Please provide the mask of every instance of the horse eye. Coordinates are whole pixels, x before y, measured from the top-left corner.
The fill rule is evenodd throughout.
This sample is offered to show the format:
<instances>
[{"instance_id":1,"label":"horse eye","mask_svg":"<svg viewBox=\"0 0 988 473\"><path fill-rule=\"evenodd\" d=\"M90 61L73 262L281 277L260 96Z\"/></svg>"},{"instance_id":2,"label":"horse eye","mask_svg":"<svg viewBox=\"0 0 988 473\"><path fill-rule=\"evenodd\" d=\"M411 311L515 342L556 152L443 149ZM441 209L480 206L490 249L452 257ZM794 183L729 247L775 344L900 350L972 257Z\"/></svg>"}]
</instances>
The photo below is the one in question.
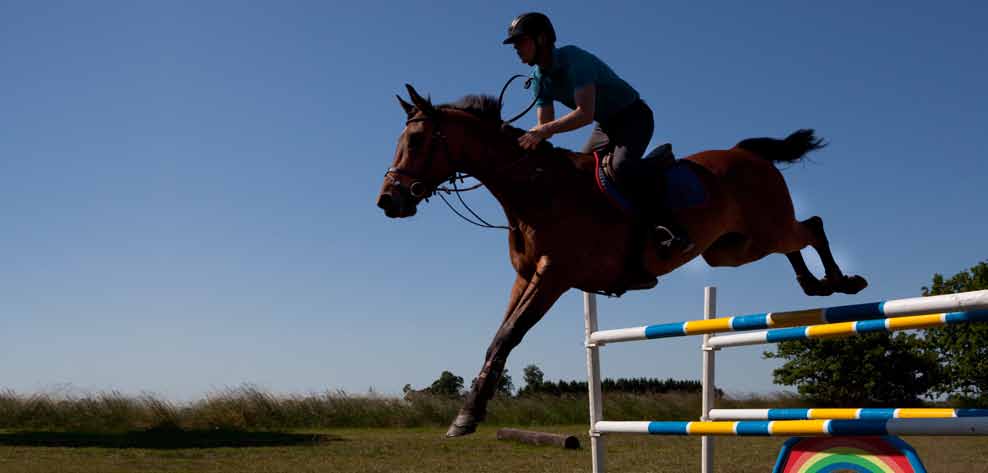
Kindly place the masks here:
<instances>
[{"instance_id":1,"label":"horse eye","mask_svg":"<svg viewBox=\"0 0 988 473\"><path fill-rule=\"evenodd\" d=\"M407 147L410 149L416 149L420 147L422 139L421 135L411 135L409 137Z\"/></svg>"}]
</instances>

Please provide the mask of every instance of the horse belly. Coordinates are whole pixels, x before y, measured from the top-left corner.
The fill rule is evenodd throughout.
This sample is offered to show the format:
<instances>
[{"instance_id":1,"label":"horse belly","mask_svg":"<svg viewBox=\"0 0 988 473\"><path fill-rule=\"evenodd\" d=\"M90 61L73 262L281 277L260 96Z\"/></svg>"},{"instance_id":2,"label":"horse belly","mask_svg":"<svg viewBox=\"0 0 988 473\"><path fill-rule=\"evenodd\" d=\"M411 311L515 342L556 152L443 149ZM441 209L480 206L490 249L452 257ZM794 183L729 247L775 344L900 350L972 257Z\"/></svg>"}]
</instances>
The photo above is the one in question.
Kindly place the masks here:
<instances>
[{"instance_id":1,"label":"horse belly","mask_svg":"<svg viewBox=\"0 0 988 473\"><path fill-rule=\"evenodd\" d=\"M720 232L703 253L705 259L711 266L738 266L751 262L778 251L783 246L795 219L791 197L783 177L774 164L743 150L731 150L705 153L697 157L696 162L709 170L716 180L724 198L722 222Z\"/></svg>"}]
</instances>

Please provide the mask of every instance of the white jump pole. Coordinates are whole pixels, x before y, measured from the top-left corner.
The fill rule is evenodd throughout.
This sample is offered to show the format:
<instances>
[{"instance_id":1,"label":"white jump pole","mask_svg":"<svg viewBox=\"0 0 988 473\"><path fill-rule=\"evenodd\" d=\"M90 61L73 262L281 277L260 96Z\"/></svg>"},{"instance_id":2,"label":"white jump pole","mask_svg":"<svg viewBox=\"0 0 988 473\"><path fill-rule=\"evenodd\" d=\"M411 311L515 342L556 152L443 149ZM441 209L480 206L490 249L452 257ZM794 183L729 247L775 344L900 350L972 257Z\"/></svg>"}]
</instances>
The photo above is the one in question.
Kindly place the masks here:
<instances>
[{"instance_id":1,"label":"white jump pole","mask_svg":"<svg viewBox=\"0 0 988 473\"><path fill-rule=\"evenodd\" d=\"M600 373L599 348L596 344L591 343L591 335L598 330L597 307L595 294L584 292L585 342L587 357L588 391L590 409L589 414L591 427L589 433L592 458L592 473L605 473L604 439L596 428L597 422L602 420L602 391Z\"/></svg>"},{"instance_id":2,"label":"white jump pole","mask_svg":"<svg viewBox=\"0 0 988 473\"><path fill-rule=\"evenodd\" d=\"M701 421L710 421L710 412L714 407L716 389L715 382L715 353L717 349L708 345L710 334L703 335L702 350L702 406ZM714 473L714 438L709 436L701 436L701 473ZM704 319L709 320L716 317L716 287L707 286L704 292Z\"/></svg>"}]
</instances>

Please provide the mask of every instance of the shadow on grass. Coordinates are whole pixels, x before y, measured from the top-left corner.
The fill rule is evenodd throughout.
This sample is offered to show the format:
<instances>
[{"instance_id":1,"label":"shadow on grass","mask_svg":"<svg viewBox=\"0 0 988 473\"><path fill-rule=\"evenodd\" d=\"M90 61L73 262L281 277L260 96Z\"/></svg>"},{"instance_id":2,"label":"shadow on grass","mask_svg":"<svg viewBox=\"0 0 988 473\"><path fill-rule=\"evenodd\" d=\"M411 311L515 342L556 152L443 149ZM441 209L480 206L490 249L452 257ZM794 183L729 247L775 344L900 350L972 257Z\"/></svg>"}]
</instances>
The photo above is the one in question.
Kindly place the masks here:
<instances>
[{"instance_id":1,"label":"shadow on grass","mask_svg":"<svg viewBox=\"0 0 988 473\"><path fill-rule=\"evenodd\" d=\"M44 432L40 431L0 432L0 446L75 447L126 448L151 449L186 449L232 447L271 447L294 446L314 446L330 442L345 441L341 437L325 434L306 434L271 432L260 432L217 430L169 430L158 430L136 431L118 433Z\"/></svg>"}]
</instances>

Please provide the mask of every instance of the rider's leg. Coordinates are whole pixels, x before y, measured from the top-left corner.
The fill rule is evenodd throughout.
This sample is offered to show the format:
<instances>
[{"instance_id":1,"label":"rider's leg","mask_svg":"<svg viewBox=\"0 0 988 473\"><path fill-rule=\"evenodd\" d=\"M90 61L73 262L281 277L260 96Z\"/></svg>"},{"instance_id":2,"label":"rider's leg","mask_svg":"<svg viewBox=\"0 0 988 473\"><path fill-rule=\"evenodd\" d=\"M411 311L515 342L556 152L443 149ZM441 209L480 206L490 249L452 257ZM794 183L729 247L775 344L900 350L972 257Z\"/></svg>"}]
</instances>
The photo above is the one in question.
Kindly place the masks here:
<instances>
[{"instance_id":1,"label":"rider's leg","mask_svg":"<svg viewBox=\"0 0 988 473\"><path fill-rule=\"evenodd\" d=\"M610 152L610 137L601 129L600 125L595 123L592 131L587 141L580 150L581 153L589 153L596 152L602 155Z\"/></svg>"},{"instance_id":2,"label":"rider's leg","mask_svg":"<svg viewBox=\"0 0 988 473\"><path fill-rule=\"evenodd\" d=\"M693 249L693 244L685 227L681 225L666 202L664 185L665 181L660 175L666 167L674 163L674 159L663 159L657 156L649 159L643 159L636 164L636 176L641 182L635 186L639 191L640 196L634 197L635 201L639 202L648 222L653 226L656 238L664 249L675 252L687 252Z\"/></svg>"},{"instance_id":3,"label":"rider's leg","mask_svg":"<svg viewBox=\"0 0 988 473\"><path fill-rule=\"evenodd\" d=\"M635 290L649 289L657 286L657 278L644 267L644 262L641 256L644 250L644 246L647 239L645 233L647 229L643 228L633 230L633 234L628 243L628 259L626 263L628 270L625 283L628 289ZM584 153L596 152L602 157L613 152L613 148L610 135L603 130L599 124L595 124L590 136L581 150ZM622 193L627 197L628 189L621 189ZM620 188L621 182L615 182Z\"/></svg>"},{"instance_id":4,"label":"rider's leg","mask_svg":"<svg viewBox=\"0 0 988 473\"><path fill-rule=\"evenodd\" d=\"M621 121L611 135L611 142L614 148L612 162L620 186L635 205L642 219L646 221L653 230L656 238L667 251L682 252L691 250L693 245L684 229L678 224L671 211L665 204L661 187L662 180L658 177L662 168L669 163L661 159L642 159L652 135L654 125L651 110L643 102L639 102Z\"/></svg>"}]
</instances>

